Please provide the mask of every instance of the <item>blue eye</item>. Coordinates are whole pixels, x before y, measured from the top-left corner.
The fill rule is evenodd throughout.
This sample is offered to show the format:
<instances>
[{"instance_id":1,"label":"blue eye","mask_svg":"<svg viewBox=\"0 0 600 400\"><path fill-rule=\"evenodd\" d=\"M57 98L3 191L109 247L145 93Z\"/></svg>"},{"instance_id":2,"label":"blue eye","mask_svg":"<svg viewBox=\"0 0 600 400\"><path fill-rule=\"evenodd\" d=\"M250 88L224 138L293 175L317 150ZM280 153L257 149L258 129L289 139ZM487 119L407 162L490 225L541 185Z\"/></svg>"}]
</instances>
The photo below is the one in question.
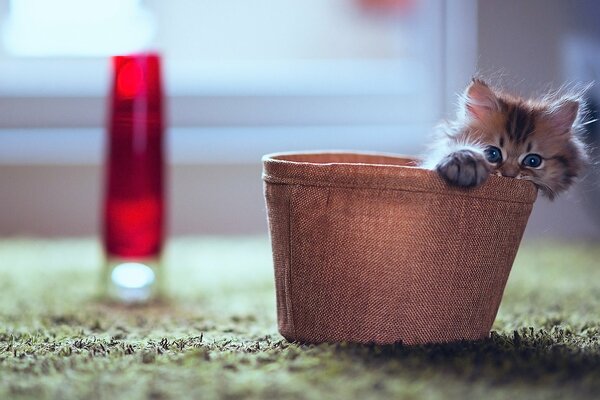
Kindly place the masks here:
<instances>
[{"instance_id":1,"label":"blue eye","mask_svg":"<svg viewBox=\"0 0 600 400\"><path fill-rule=\"evenodd\" d=\"M489 146L485 151L485 155L488 162L493 163L498 163L502 161L502 154L499 148L493 146Z\"/></svg>"},{"instance_id":2,"label":"blue eye","mask_svg":"<svg viewBox=\"0 0 600 400\"><path fill-rule=\"evenodd\" d=\"M540 155L536 154L528 154L523 160L522 162L523 166L532 168L536 168L540 166L542 163L542 158Z\"/></svg>"}]
</instances>

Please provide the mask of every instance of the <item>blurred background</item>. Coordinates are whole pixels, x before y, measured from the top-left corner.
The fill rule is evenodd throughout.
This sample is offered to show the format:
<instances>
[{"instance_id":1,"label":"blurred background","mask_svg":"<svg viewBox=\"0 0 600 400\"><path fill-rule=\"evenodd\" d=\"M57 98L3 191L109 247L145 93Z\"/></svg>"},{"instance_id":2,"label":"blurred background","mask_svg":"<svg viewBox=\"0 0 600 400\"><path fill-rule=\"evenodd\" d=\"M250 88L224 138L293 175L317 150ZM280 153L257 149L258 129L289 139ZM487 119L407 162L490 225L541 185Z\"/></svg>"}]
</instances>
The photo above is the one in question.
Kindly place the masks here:
<instances>
[{"instance_id":1,"label":"blurred background","mask_svg":"<svg viewBox=\"0 0 600 400\"><path fill-rule=\"evenodd\" d=\"M88 236L98 234L103 186L104 129L110 73L109 55L156 48L163 56L165 88L168 95L169 231L174 235L219 234L267 234L261 177L261 155L275 151L319 149L353 149L415 154L423 152L436 122L454 114L456 96L477 71L508 89L527 96L541 93L564 83L597 81L600 67L600 3L592 0L287 0L0 0L0 236ZM583 183L553 203L541 198L535 206L526 235L528 239L554 238L593 241L600 240L600 179L593 169ZM590 124L587 139L591 145L600 141L596 124ZM600 99L600 87L588 92L593 110Z\"/></svg>"}]
</instances>

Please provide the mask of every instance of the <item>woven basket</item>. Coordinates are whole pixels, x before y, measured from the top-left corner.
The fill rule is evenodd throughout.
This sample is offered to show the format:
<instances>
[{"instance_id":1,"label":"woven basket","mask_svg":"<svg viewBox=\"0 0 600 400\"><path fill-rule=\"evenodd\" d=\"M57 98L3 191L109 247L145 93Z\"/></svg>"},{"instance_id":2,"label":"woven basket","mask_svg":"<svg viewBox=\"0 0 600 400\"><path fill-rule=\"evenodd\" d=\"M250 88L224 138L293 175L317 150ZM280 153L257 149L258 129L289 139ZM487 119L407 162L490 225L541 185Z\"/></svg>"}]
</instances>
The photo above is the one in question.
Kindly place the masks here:
<instances>
[{"instance_id":1,"label":"woven basket","mask_svg":"<svg viewBox=\"0 0 600 400\"><path fill-rule=\"evenodd\" d=\"M270 154L263 158L266 203L274 261L279 331L287 340L312 343L341 341L384 344L399 342L409 345L427 343L482 339L488 336L499 306L508 276L537 193L535 187L528 182L493 176L481 187L469 190L448 187L434 172L414 167L414 160L388 155L353 153Z\"/></svg>"}]
</instances>

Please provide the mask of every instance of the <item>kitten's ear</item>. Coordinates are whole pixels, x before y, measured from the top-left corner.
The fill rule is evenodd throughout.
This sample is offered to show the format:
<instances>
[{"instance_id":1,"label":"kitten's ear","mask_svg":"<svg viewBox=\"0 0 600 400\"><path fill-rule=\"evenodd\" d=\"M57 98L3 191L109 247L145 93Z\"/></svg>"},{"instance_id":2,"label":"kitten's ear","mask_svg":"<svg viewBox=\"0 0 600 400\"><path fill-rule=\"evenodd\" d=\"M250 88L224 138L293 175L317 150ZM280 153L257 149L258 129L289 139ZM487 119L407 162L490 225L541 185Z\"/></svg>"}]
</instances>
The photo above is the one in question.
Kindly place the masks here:
<instances>
[{"instance_id":1,"label":"kitten's ear","mask_svg":"<svg viewBox=\"0 0 600 400\"><path fill-rule=\"evenodd\" d=\"M466 116L469 118L480 119L480 120L485 118L494 112L499 111L500 107L498 99L492 89L483 81L479 79L473 79L471 83L464 92L462 107Z\"/></svg>"},{"instance_id":2,"label":"kitten's ear","mask_svg":"<svg viewBox=\"0 0 600 400\"><path fill-rule=\"evenodd\" d=\"M577 118L580 106L580 102L576 99L572 98L562 98L548 110L548 119L559 134L564 134L570 132Z\"/></svg>"}]
</instances>

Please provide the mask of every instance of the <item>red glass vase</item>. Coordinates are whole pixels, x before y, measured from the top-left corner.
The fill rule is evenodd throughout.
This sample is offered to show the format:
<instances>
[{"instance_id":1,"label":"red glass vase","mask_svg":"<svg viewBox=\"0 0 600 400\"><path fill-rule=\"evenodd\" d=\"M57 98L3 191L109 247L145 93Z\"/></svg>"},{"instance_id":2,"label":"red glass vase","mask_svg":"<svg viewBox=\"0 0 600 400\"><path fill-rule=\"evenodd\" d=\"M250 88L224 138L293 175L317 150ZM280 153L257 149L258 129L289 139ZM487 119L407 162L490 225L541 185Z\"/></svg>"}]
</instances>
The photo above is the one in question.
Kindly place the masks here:
<instances>
[{"instance_id":1,"label":"red glass vase","mask_svg":"<svg viewBox=\"0 0 600 400\"><path fill-rule=\"evenodd\" d=\"M164 130L160 57L154 52L112 57L112 81L107 129L108 143L106 165L106 185L103 220L103 244L107 259L107 279L109 286L109 295L128 301L146 301L156 293L158 265L164 241L165 202L164 197L164 165L163 142Z\"/></svg>"}]
</instances>

